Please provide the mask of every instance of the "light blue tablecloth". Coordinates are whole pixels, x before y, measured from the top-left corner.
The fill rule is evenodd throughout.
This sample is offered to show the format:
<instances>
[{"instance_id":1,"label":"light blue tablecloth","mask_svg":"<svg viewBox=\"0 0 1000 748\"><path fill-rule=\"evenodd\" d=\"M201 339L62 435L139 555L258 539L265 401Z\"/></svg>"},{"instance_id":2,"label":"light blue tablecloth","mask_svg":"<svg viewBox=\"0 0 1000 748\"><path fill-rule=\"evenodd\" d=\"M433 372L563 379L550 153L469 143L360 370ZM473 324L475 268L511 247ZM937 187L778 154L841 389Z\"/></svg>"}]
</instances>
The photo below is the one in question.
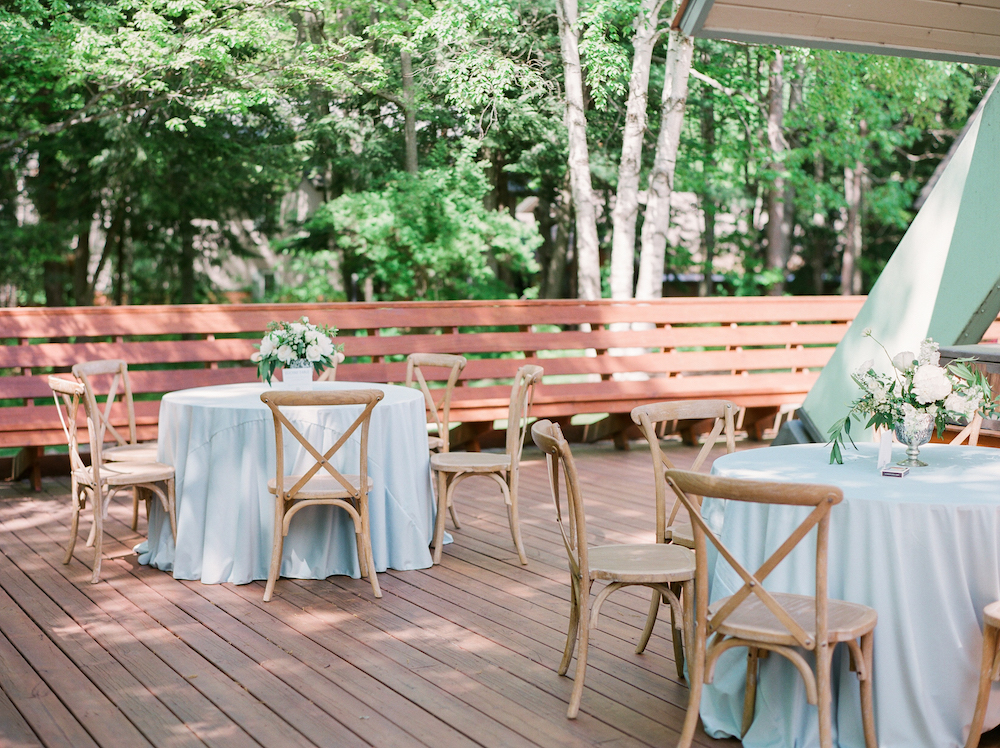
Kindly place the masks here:
<instances>
[{"instance_id":1,"label":"light blue tablecloth","mask_svg":"<svg viewBox=\"0 0 1000 748\"><path fill-rule=\"evenodd\" d=\"M273 534L274 499L266 484L275 475L275 439L271 410L259 399L266 385L254 383L198 388L170 393L163 398L159 415L159 461L175 466L178 522L176 549L165 515L154 501L147 544L139 545L140 562L174 573L175 578L240 584L267 578ZM369 499L373 553L376 570L429 568L435 508L431 488L424 400L420 391L390 384L315 383L317 389L377 388L385 392L385 398L372 411L367 468L375 483ZM319 580L331 575L359 576L353 525L346 513L333 507L309 507L294 516L285 542L281 576ZM287 408L286 413L307 438L325 453L359 414L362 406ZM338 453L333 465L342 471L357 473L360 429ZM313 460L286 432L286 464L289 474L307 468Z\"/></svg>"},{"instance_id":2,"label":"light blue tablecloth","mask_svg":"<svg viewBox=\"0 0 1000 748\"><path fill-rule=\"evenodd\" d=\"M905 478L881 477L876 470L877 446L859 443L860 451L844 449L845 465L828 465L828 445L794 445L738 452L715 460L713 474L751 479L832 484L844 490L845 500L831 511L829 553L829 597L867 604L878 611L874 655L876 727L880 748L945 748L964 745L975 702L981 653L983 606L1000 598L1000 450L927 444L920 454L929 467L912 469ZM808 706L800 676L787 659L773 654L761 663L755 720L743 743L746 748L803 748L819 745L816 707ZM702 514L740 561L754 571L805 517L806 509L705 500ZM705 687L700 713L708 733L714 737L739 736L745 681L746 649L734 649L721 655L713 684ZM839 646L833 669L835 746L863 748L858 681L848 668L846 648ZM815 594L815 542L805 541L765 580L768 590ZM711 600L733 593L742 584L729 565L720 559L713 570ZM1000 689L994 688L986 728L1000 724ZM903 447L895 446L893 462L904 458Z\"/></svg>"}]
</instances>

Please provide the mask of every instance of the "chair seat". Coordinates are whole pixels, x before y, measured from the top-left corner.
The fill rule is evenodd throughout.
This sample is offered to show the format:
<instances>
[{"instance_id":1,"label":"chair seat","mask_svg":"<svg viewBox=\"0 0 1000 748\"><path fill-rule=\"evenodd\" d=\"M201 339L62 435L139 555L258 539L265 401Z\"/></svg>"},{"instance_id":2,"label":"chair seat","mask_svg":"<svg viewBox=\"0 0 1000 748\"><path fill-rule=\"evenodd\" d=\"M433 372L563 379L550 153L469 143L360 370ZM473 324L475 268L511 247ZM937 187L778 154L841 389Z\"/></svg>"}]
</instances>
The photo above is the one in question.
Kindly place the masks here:
<instances>
[{"instance_id":1,"label":"chair seat","mask_svg":"<svg viewBox=\"0 0 1000 748\"><path fill-rule=\"evenodd\" d=\"M153 483L174 478L174 467L165 464L154 462L113 462L101 464L100 472L101 480L104 485L113 486L123 486L142 483ZM78 470L74 473L80 482L92 486L94 482L92 467L87 467L82 470Z\"/></svg>"},{"instance_id":2,"label":"chair seat","mask_svg":"<svg viewBox=\"0 0 1000 748\"><path fill-rule=\"evenodd\" d=\"M687 548L694 549L694 541L692 525L688 522L676 522L667 528L667 539L672 541L672 543Z\"/></svg>"},{"instance_id":3,"label":"chair seat","mask_svg":"<svg viewBox=\"0 0 1000 748\"><path fill-rule=\"evenodd\" d=\"M102 450L102 456L104 460L114 462L129 461L156 462L157 456L157 441L138 444L129 444L108 448Z\"/></svg>"},{"instance_id":4,"label":"chair seat","mask_svg":"<svg viewBox=\"0 0 1000 748\"><path fill-rule=\"evenodd\" d=\"M349 498L351 495L340 482L333 478L329 473L321 474L317 473L294 496L292 500L333 499ZM285 476L283 486L286 491L293 487L302 476L302 474ZM345 479L356 488L360 485L360 476L356 474L343 474ZM273 494L277 494L276 479L269 479L268 484L268 491ZM368 491L372 491L373 483L373 477L367 476Z\"/></svg>"},{"instance_id":5,"label":"chair seat","mask_svg":"<svg viewBox=\"0 0 1000 748\"><path fill-rule=\"evenodd\" d=\"M444 445L444 441L441 437L432 435L428 435L428 448L431 450L437 450L441 449Z\"/></svg>"},{"instance_id":6,"label":"chair seat","mask_svg":"<svg viewBox=\"0 0 1000 748\"><path fill-rule=\"evenodd\" d=\"M685 581L694 578L696 565L694 553L686 548L670 544L651 544L639 544L596 546L588 549L588 562L591 579L604 579L628 583L668 583Z\"/></svg>"},{"instance_id":7,"label":"chair seat","mask_svg":"<svg viewBox=\"0 0 1000 748\"><path fill-rule=\"evenodd\" d=\"M508 469L510 465L510 459L508 455L491 453L475 452L450 452L431 455L431 468L448 472L494 472Z\"/></svg>"},{"instance_id":8,"label":"chair seat","mask_svg":"<svg viewBox=\"0 0 1000 748\"><path fill-rule=\"evenodd\" d=\"M986 606L984 610L984 624L997 628L1000 628L1000 601L996 601Z\"/></svg>"},{"instance_id":9,"label":"chair seat","mask_svg":"<svg viewBox=\"0 0 1000 748\"><path fill-rule=\"evenodd\" d=\"M752 595L727 617L718 630L725 635L779 645L798 646L798 642L756 595ZM878 616L874 609L860 604L832 599L828 599L828 637L830 642L840 642L855 639L874 629ZM815 637L815 597L783 593L770 593L786 611L810 636ZM709 620L730 599L726 597L712 604L709 609Z\"/></svg>"}]
</instances>

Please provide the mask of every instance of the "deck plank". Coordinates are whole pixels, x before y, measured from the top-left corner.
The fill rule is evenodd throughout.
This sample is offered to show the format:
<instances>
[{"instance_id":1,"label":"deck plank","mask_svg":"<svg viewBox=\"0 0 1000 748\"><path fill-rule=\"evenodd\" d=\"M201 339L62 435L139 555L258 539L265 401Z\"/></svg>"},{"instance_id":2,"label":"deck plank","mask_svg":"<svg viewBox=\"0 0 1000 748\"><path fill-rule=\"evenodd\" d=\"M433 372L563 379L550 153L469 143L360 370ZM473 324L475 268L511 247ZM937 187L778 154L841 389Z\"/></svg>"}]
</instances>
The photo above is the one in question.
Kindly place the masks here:
<instances>
[{"instance_id":1,"label":"deck plank","mask_svg":"<svg viewBox=\"0 0 1000 748\"><path fill-rule=\"evenodd\" d=\"M384 598L375 601L365 579L279 580L274 600L262 603L262 583L239 586L184 582L139 564L131 548L144 537L144 520L136 533L130 529L130 502L115 500L108 521L101 584L88 584L93 550L83 546L90 519L85 517L72 563L61 565L69 524L67 480L47 478L39 495L17 485L0 484L0 605L0 650L0 743L93 746L143 745L111 735L114 730L145 733L157 747L178 724L190 736L171 745L349 746L362 745L507 748L613 746L620 748L673 745L687 706L687 685L676 675L667 614L662 615L645 654L633 653L650 599L646 590L622 590L609 598L593 638L581 713L575 721L564 718L574 679L554 673L565 643L569 575L541 456L529 447L521 474L522 529L531 562L522 568L514 552L502 501L487 482L466 481L456 499L463 525L437 568L380 574ZM605 446L574 447L583 481L592 543L651 541L653 537L652 471L649 453L637 443L633 452L617 452ZM736 740L714 740L699 731L694 743L702 748L736 748ZM123 705L106 695L125 684L135 691ZM90 707L103 709L115 726L95 726ZM50 685L55 663L82 692L60 682ZM671 458L688 465L698 450L681 446ZM151 714L138 715L134 705L150 700Z\"/></svg>"}]
</instances>

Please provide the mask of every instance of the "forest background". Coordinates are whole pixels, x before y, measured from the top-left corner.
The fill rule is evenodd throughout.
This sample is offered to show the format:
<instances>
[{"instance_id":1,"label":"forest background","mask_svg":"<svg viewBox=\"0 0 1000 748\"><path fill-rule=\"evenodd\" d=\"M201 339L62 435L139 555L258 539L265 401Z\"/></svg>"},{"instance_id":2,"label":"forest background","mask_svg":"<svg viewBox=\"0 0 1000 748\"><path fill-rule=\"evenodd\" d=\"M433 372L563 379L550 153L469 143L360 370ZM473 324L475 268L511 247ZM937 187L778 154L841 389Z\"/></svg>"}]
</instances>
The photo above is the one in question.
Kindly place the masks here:
<instances>
[{"instance_id":1,"label":"forest background","mask_svg":"<svg viewBox=\"0 0 1000 748\"><path fill-rule=\"evenodd\" d=\"M655 297L663 294L866 293L918 209L922 196L995 75L995 69L964 64L688 39L668 30L674 8L664 0L395 0L391 2L236 0L12 0L0 6L0 304L188 303L223 299L210 271L236 256L254 264L265 247L273 265L254 299L284 301L535 297ZM308 211L289 210L290 197L305 191L316 198Z\"/></svg>"}]
</instances>

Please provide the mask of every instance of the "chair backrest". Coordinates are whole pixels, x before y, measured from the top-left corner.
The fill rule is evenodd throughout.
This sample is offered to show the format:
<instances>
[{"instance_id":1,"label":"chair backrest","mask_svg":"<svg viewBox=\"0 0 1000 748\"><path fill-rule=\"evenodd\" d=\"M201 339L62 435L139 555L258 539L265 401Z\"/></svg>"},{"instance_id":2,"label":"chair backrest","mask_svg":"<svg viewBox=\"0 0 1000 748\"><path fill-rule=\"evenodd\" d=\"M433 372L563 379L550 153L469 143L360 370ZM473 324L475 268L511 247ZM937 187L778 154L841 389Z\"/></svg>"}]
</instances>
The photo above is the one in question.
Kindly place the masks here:
<instances>
[{"instance_id":1,"label":"chair backrest","mask_svg":"<svg viewBox=\"0 0 1000 748\"><path fill-rule=\"evenodd\" d=\"M640 428L649 445L653 461L657 525L657 542L664 542L667 528L673 524L681 504L675 500L668 518L665 511L667 491L663 473L676 467L661 450L657 425L671 421L715 419L713 426L691 467L691 471L699 471L720 437L724 432L727 453L735 452L735 415L738 409L732 402L721 400L692 400L655 403L638 406L631 411L631 418Z\"/></svg>"},{"instance_id":2,"label":"chair backrest","mask_svg":"<svg viewBox=\"0 0 1000 748\"><path fill-rule=\"evenodd\" d=\"M752 595L756 595L788 632L806 649L814 649L818 641L826 641L828 628L827 556L830 510L844 498L838 487L824 485L769 482L710 476L689 471L667 470L664 477L691 515L696 557L696 614L707 621L707 632L710 637L740 604ZM702 518L700 510L702 496L741 502L808 507L813 509L804 520L755 572L749 572L734 556ZM816 544L816 619L815 640L763 586L764 580L791 551L809 534L813 527L817 527ZM743 585L708 621L708 564L706 540L710 541L743 581Z\"/></svg>"},{"instance_id":3,"label":"chair backrest","mask_svg":"<svg viewBox=\"0 0 1000 748\"><path fill-rule=\"evenodd\" d=\"M85 387L88 393L88 399L92 401L96 409L94 414L97 440L101 444L112 440L118 445L133 444L137 442L134 403L128 373L128 365L124 360L111 359L85 362L72 366L72 373ZM118 393L119 385L123 389L122 398L128 415L128 434L126 439L111 422L111 411ZM103 410L100 409L97 391L94 380L98 377L111 377L104 404Z\"/></svg>"},{"instance_id":4,"label":"chair backrest","mask_svg":"<svg viewBox=\"0 0 1000 748\"><path fill-rule=\"evenodd\" d=\"M98 429L96 425L100 411L84 384L50 375L47 382L53 391L61 424L67 440L72 471L82 471L87 468L80 454L78 429L80 404L83 404L87 420L88 434L90 445L92 474L96 485L100 485L100 478L102 443L97 437Z\"/></svg>"},{"instance_id":5,"label":"chair backrest","mask_svg":"<svg viewBox=\"0 0 1000 748\"><path fill-rule=\"evenodd\" d=\"M384 396L384 392L376 389L333 391L268 391L261 394L260 398L272 411L275 431L276 453L276 484L278 493L291 500L323 467L353 498L360 498L361 494L367 493L367 448L371 413L375 406ZM322 455L281 411L280 407L309 406L341 406L346 405L365 405L364 409L326 452ZM285 489L283 426L303 447L316 460L290 489ZM357 488L330 463L330 459L350 438L360 426L360 455L359 482Z\"/></svg>"},{"instance_id":6,"label":"chair backrest","mask_svg":"<svg viewBox=\"0 0 1000 748\"><path fill-rule=\"evenodd\" d=\"M331 357L331 364L318 376L317 381L336 381L336 374L337 366L345 360L345 354L341 351L335 351Z\"/></svg>"},{"instance_id":7,"label":"chair backrest","mask_svg":"<svg viewBox=\"0 0 1000 748\"><path fill-rule=\"evenodd\" d=\"M968 446L977 446L983 419L982 414L976 413L969 422L956 436L949 444L956 446L962 445L968 439Z\"/></svg>"},{"instance_id":8,"label":"chair backrest","mask_svg":"<svg viewBox=\"0 0 1000 748\"><path fill-rule=\"evenodd\" d=\"M506 452L510 460L510 479L512 492L516 487L519 463L528 427L528 422L536 386L541 383L544 371L542 367L535 365L524 365L517 370L512 387L506 434Z\"/></svg>"},{"instance_id":9,"label":"chair backrest","mask_svg":"<svg viewBox=\"0 0 1000 748\"><path fill-rule=\"evenodd\" d=\"M405 386L412 386L415 381L424 395L427 411L437 428L437 433L443 443L440 451L445 452L449 451L450 407L452 394L459 377L468 360L461 355L424 353L412 353L407 356ZM421 367L450 369L447 383L440 401L435 403Z\"/></svg>"},{"instance_id":10,"label":"chair backrest","mask_svg":"<svg viewBox=\"0 0 1000 748\"><path fill-rule=\"evenodd\" d=\"M568 557L570 569L575 578L589 578L589 571L585 513L578 475L570 448L558 425L547 420L540 420L533 424L531 430L534 443L546 454L550 489L555 506L557 521ZM560 472L562 472L567 504L568 528L564 524L560 491Z\"/></svg>"}]
</instances>

